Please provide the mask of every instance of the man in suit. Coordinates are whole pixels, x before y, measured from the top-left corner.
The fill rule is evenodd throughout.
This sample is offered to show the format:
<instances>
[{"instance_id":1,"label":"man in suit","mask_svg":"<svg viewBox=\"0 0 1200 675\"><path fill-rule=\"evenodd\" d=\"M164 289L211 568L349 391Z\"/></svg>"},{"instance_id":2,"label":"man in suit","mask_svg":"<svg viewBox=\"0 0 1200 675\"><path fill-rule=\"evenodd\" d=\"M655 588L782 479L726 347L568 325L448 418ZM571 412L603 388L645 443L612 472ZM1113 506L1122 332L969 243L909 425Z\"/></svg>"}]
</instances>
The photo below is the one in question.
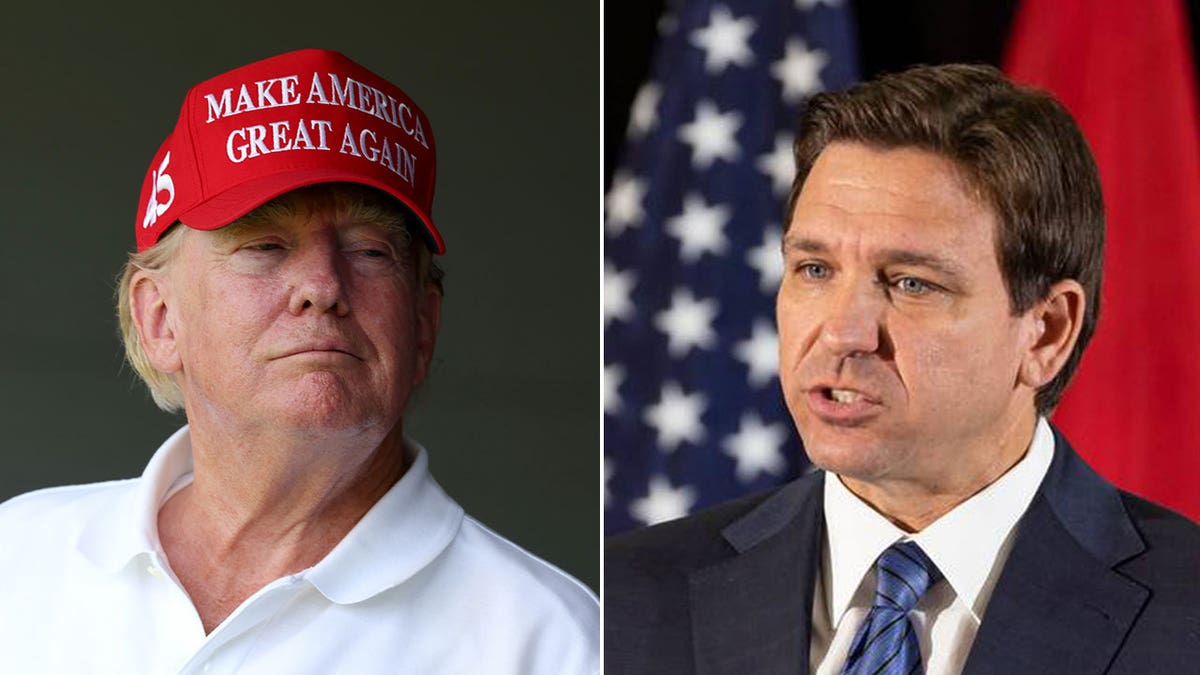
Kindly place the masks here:
<instances>
[{"instance_id":1,"label":"man in suit","mask_svg":"<svg viewBox=\"0 0 1200 675\"><path fill-rule=\"evenodd\" d=\"M1016 87L988 66L920 67L812 100L802 120L795 152L797 166L783 242L784 276L777 297L781 381L788 407L817 471L779 489L611 540L605 556L606 673L971 673L1200 673L1200 527L1185 518L1115 488L1092 471L1048 422L1094 330L1099 308L1104 219L1097 169L1081 133L1065 110L1045 93Z\"/></svg>"}]
</instances>

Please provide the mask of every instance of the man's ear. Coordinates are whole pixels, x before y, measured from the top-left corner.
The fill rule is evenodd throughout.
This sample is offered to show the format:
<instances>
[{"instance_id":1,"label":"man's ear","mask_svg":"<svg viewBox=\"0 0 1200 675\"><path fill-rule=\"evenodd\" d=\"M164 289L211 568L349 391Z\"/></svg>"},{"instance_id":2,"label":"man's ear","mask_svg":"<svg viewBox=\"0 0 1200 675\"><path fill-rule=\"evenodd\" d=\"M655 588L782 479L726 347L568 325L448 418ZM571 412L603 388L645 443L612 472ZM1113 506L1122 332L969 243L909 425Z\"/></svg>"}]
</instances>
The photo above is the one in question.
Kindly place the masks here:
<instances>
[{"instance_id":1,"label":"man's ear","mask_svg":"<svg viewBox=\"0 0 1200 675\"><path fill-rule=\"evenodd\" d=\"M416 337L417 361L413 381L414 389L420 385L427 375L434 353L439 328L442 293L434 282L426 279L418 288L416 300Z\"/></svg>"},{"instance_id":2,"label":"man's ear","mask_svg":"<svg viewBox=\"0 0 1200 675\"><path fill-rule=\"evenodd\" d=\"M1029 324L1033 332L1019 375L1021 382L1036 390L1050 382L1062 369L1074 348L1080 333L1086 309L1086 293L1077 281L1068 279L1055 282L1050 288L1048 293L1029 310Z\"/></svg>"},{"instance_id":3,"label":"man's ear","mask_svg":"<svg viewBox=\"0 0 1200 675\"><path fill-rule=\"evenodd\" d=\"M162 271L138 270L130 280L130 302L131 318L138 333L142 349L151 365L163 373L176 373L182 369L182 362L177 349L172 311L174 303L169 277Z\"/></svg>"}]
</instances>

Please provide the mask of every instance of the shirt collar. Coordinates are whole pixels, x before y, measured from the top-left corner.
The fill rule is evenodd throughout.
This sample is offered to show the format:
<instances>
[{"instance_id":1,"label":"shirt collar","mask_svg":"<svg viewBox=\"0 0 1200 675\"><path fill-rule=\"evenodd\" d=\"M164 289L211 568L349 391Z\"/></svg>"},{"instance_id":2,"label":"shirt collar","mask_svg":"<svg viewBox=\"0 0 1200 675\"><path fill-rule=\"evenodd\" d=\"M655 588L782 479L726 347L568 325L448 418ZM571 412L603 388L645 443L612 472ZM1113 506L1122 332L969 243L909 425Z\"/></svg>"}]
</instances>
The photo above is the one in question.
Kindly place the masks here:
<instances>
[{"instance_id":1,"label":"shirt collar","mask_svg":"<svg viewBox=\"0 0 1200 675\"><path fill-rule=\"evenodd\" d=\"M186 424L165 441L152 456L134 490L123 492L94 512L83 529L78 542L78 548L85 557L105 572L114 573L120 570L133 558L143 553L162 555L157 530L157 512L178 482L192 472L192 457L188 428Z\"/></svg>"},{"instance_id":2,"label":"shirt collar","mask_svg":"<svg viewBox=\"0 0 1200 675\"><path fill-rule=\"evenodd\" d=\"M403 476L319 563L299 574L332 602L342 604L357 602L404 582L434 559L452 542L464 517L463 509L444 492L429 473L427 453L418 443L405 439L411 463ZM157 531L157 517L160 507L173 492L187 483L193 468L189 429L186 425L159 446L133 490L125 491L91 515L78 540L78 550L104 572L117 573L139 554L163 555Z\"/></svg>"},{"instance_id":3,"label":"shirt collar","mask_svg":"<svg viewBox=\"0 0 1200 675\"><path fill-rule=\"evenodd\" d=\"M829 550L829 568L824 571L829 590L830 625L836 626L847 609L856 591L880 554L890 545L905 538L915 540L939 569L956 594L980 621L1002 562L1001 551L1036 492L1053 458L1054 440L1049 425L1044 418L1039 418L1028 452L1012 469L918 533L910 536L855 496L832 471L825 476L824 509Z\"/></svg>"},{"instance_id":4,"label":"shirt collar","mask_svg":"<svg viewBox=\"0 0 1200 675\"><path fill-rule=\"evenodd\" d=\"M457 535L464 517L464 510L444 492L429 473L427 453L419 444L407 439L406 444L414 453L413 460L403 476L360 520L326 557L302 575L330 601L341 604L358 602L402 583L422 569L447 548Z\"/></svg>"}]
</instances>

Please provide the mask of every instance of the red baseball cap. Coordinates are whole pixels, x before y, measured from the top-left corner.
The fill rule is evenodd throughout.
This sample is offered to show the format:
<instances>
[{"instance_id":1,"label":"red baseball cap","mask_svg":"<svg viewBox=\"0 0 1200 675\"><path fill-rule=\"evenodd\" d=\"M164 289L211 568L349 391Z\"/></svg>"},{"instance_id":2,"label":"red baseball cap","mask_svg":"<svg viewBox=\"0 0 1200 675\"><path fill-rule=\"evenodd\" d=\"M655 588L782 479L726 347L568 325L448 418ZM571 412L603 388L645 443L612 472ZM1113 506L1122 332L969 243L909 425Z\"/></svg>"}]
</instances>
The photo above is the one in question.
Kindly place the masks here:
<instances>
[{"instance_id":1,"label":"red baseball cap","mask_svg":"<svg viewBox=\"0 0 1200 675\"><path fill-rule=\"evenodd\" d=\"M193 87L187 94L176 127L155 154L143 183L135 227L138 252L153 247L164 231L177 221L197 230L217 230L281 194L308 185L331 182L353 182L377 188L399 200L420 220L430 248L439 255L445 252L444 242L431 217L436 170L435 146L429 119L402 90L338 52L307 49L276 56L232 70Z\"/></svg>"}]
</instances>

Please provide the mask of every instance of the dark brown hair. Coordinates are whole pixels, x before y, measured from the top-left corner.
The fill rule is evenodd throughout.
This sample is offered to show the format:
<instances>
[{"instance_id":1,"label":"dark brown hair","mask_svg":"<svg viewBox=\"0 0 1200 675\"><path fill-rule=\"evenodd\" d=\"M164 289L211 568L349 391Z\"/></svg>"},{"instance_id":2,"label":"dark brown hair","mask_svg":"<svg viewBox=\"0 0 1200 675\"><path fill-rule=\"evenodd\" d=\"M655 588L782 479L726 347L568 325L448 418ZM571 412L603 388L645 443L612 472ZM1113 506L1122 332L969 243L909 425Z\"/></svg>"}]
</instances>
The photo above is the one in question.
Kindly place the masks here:
<instances>
[{"instance_id":1,"label":"dark brown hair","mask_svg":"<svg viewBox=\"0 0 1200 675\"><path fill-rule=\"evenodd\" d=\"M1052 283L1073 278L1085 288L1086 306L1079 338L1061 372L1036 393L1037 412L1047 415L1057 404L1093 334L1099 314L1104 236L1104 211L1097 168L1083 135L1063 106L1045 92L1014 85L991 66L953 64L916 67L841 91L814 96L803 113L795 147L797 172L788 201L788 217L817 157L830 142L847 141L884 149L912 146L951 159L998 217L997 256L1014 314L1022 313L1047 294Z\"/></svg>"}]
</instances>

